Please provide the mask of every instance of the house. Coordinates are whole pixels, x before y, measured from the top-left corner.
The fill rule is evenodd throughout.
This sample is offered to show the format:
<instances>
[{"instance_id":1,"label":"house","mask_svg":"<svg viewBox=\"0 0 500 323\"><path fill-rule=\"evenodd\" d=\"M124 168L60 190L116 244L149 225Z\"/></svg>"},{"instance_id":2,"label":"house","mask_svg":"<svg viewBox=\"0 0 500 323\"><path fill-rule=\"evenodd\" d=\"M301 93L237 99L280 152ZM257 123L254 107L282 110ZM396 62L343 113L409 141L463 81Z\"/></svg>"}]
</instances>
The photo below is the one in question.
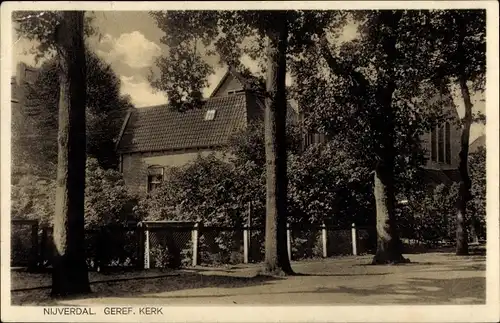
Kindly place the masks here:
<instances>
[{"instance_id":1,"label":"house","mask_svg":"<svg viewBox=\"0 0 500 323\"><path fill-rule=\"evenodd\" d=\"M120 159L120 170L127 186L135 193L144 194L155 188L163 179L165 168L182 166L195 159L199 155L205 156L212 153L223 155L222 150L227 145L230 138L236 131L243 129L252 122L263 119L264 109L263 99L254 91L256 84L255 80L244 76L229 68L208 99L204 100L201 108L181 112L172 110L165 105L133 109L128 113L123 126L117 148ZM293 107L289 104L288 111L289 120L297 120L297 114Z\"/></svg>"},{"instance_id":2,"label":"house","mask_svg":"<svg viewBox=\"0 0 500 323\"><path fill-rule=\"evenodd\" d=\"M251 122L263 118L264 102L253 90L255 81L229 69L217 86L210 97L203 102L202 108L183 112L173 111L164 105L134 109L127 115L117 147L120 158L120 168L127 186L136 193L143 194L153 189L163 180L165 167L174 167L181 166L193 160L199 155L207 155L214 152L222 157L222 150L234 132L245 127ZM427 183L432 185L447 184L460 180L458 169L461 132L455 122L459 117L448 92L437 96L434 100L440 100L444 112L451 114L452 120L445 122L422 136L422 142L428 154L428 159L422 175ZM304 136L303 146L326 141L324 134L309 133ZM288 115L290 120L297 123L299 119L298 108L289 103Z\"/></svg>"}]
</instances>

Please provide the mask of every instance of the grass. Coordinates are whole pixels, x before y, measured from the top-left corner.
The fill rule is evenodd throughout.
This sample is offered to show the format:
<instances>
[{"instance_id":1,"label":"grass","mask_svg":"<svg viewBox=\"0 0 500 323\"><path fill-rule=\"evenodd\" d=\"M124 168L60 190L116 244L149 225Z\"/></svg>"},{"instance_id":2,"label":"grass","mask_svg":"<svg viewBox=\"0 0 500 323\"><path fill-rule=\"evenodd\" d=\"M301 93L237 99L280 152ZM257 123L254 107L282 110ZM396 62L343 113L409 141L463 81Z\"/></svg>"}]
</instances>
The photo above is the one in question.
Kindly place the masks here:
<instances>
[{"instance_id":1,"label":"grass","mask_svg":"<svg viewBox=\"0 0 500 323\"><path fill-rule=\"evenodd\" d=\"M292 268L302 275L286 277L267 277L258 275L261 266L253 264L219 268L199 267L172 272L159 272L154 270L107 275L91 273L93 294L75 299L51 300L48 295L49 290L16 291L11 293L13 305L53 305L57 304L74 305L133 304L194 304L237 304L254 305L321 304L325 305L342 304L480 304L485 302L485 255L459 257L446 253L410 254L411 263L398 266L375 266L369 265L372 256L332 258L314 261L292 262ZM50 276L46 274L13 273L13 286L44 284L50 283Z\"/></svg>"}]
</instances>

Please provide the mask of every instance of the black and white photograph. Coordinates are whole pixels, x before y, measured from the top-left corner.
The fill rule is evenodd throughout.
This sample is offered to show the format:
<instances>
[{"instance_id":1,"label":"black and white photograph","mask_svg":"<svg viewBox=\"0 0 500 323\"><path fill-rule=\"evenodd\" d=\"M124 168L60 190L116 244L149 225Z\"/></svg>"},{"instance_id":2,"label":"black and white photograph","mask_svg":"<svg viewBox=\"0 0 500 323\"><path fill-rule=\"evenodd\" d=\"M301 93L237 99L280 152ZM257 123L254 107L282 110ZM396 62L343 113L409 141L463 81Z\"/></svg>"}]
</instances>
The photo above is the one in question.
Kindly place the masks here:
<instances>
[{"instance_id":1,"label":"black and white photograph","mask_svg":"<svg viewBox=\"0 0 500 323\"><path fill-rule=\"evenodd\" d=\"M2 322L76 321L80 322L261 321L494 322L500 320L498 169L498 3L489 1L381 2L212 2L78 2L2 2L1 182Z\"/></svg>"}]
</instances>

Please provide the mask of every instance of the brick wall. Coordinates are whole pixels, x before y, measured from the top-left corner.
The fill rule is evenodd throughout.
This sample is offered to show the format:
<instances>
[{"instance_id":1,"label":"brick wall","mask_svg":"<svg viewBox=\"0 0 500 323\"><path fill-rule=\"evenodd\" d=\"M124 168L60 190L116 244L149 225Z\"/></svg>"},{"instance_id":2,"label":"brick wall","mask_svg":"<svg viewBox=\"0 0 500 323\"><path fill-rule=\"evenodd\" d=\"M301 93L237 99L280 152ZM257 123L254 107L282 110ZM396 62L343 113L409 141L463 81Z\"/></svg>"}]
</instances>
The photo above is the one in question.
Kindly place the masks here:
<instances>
[{"instance_id":1,"label":"brick wall","mask_svg":"<svg viewBox=\"0 0 500 323\"><path fill-rule=\"evenodd\" d=\"M223 153L219 151L210 150L196 150L176 152L137 153L127 154L123 154L121 166L124 180L126 185L133 192L144 196L147 192L147 182L148 174L147 170L149 166L176 167L182 166L196 159L198 155L207 156L212 153L215 153L218 157L223 158Z\"/></svg>"}]
</instances>

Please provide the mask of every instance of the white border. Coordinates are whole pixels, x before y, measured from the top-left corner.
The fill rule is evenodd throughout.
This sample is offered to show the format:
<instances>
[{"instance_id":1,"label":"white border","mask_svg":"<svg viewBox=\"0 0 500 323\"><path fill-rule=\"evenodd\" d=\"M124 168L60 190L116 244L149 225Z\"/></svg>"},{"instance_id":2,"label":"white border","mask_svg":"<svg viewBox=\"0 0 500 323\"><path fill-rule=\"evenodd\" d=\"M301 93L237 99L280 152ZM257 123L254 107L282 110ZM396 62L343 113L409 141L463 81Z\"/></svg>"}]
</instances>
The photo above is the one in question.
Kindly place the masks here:
<instances>
[{"instance_id":1,"label":"white border","mask_svg":"<svg viewBox=\"0 0 500 323\"><path fill-rule=\"evenodd\" d=\"M1 297L2 321L23 321L40 322L47 321L49 317L43 315L42 307L10 307L10 250L9 246L10 234L10 106L10 80L12 73L12 55L11 14L13 10L70 10L123 11L191 9L367 9L437 9L483 8L487 10L487 70L486 113L488 120L486 127L487 147L487 236L487 305L447 306L283 306L264 307L260 306L202 307L168 307L168 315L141 317L150 322L176 321L195 322L201 321L222 322L276 321L297 322L307 321L316 322L363 322L410 322L414 321L429 322L441 321L450 322L496 322L500 319L499 304L499 231L498 202L499 190L498 137L499 133L498 60L499 55L498 44L498 3L493 1L361 1L323 2L319 1L301 2L290 1L192 2L59 2L3 2L1 6L1 72L1 147L1 237L1 270L2 284ZM114 321L112 316L97 315L93 316L58 316L50 317L50 321L59 322L73 321L78 322L93 322ZM124 322L135 322L139 316L123 316L118 319ZM92 307L97 312L102 314L102 308Z\"/></svg>"}]
</instances>

